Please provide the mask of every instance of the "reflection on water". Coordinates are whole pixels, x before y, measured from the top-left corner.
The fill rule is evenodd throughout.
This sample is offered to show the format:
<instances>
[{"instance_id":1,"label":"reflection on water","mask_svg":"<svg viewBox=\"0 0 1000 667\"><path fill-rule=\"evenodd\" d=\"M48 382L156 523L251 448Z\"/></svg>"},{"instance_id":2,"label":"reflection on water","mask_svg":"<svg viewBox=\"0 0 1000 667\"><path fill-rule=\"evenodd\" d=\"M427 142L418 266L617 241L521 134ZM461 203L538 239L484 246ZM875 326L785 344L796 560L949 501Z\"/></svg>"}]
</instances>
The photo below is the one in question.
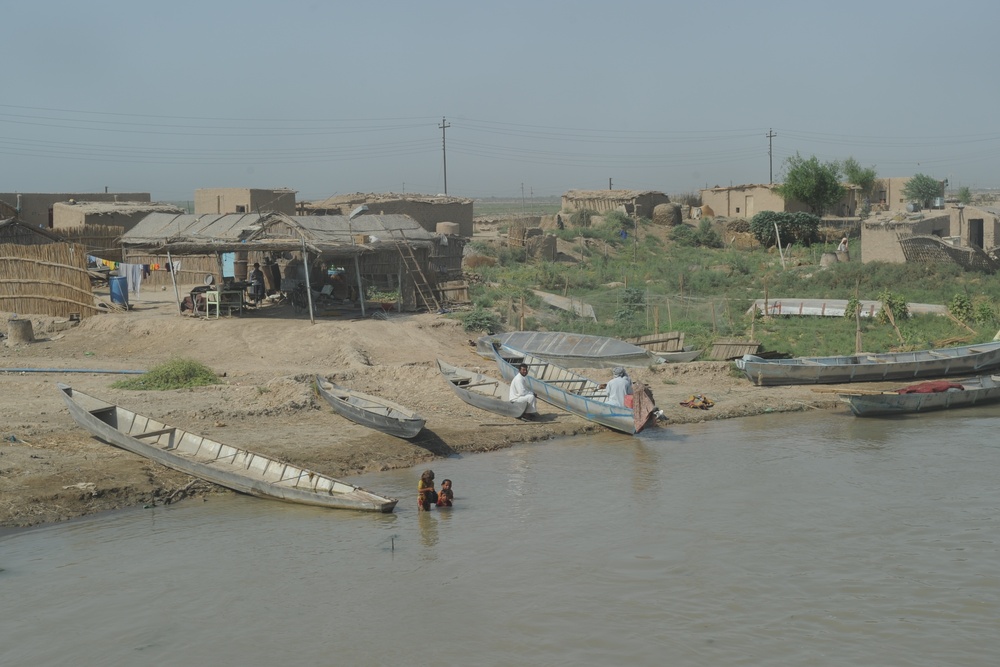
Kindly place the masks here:
<instances>
[{"instance_id":1,"label":"reflection on water","mask_svg":"<svg viewBox=\"0 0 1000 667\"><path fill-rule=\"evenodd\" d=\"M455 508L421 512L404 500L392 516L324 510L236 496L119 513L18 532L0 538L0 590L8 604L0 605L0 665L329 664L387 665L413 661L415 655L461 664L656 665L993 665L1000 650L1000 520L1000 493L994 479L1000 454L995 435L1000 413L976 411L915 420L860 420L838 413L815 412L675 427L639 439L612 434L539 443L493 453L434 462L437 477L455 480ZM358 484L396 497L413 499L419 468L364 476Z\"/></svg>"}]
</instances>

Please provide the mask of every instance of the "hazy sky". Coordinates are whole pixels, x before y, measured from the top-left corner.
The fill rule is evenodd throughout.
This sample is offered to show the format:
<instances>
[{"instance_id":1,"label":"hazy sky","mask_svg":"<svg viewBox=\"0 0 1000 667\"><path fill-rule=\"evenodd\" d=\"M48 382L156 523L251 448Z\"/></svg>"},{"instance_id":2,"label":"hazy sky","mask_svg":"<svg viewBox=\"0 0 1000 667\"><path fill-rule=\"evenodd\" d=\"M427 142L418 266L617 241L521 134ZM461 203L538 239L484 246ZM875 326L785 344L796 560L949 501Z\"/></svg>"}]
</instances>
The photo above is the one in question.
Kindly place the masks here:
<instances>
[{"instance_id":1,"label":"hazy sky","mask_svg":"<svg viewBox=\"0 0 1000 667\"><path fill-rule=\"evenodd\" d=\"M797 153L827 161L852 157L886 177L923 173L973 188L1000 187L1000 55L997 38L1000 4L994 0L923 1L629 1L283 1L8 0L3 6L3 89L0 99L0 192L149 191L156 200L191 200L198 187L294 187L301 201L352 192L443 193L442 118L446 118L447 193L473 197L547 196L577 189L633 188L680 194L708 186L769 182L768 131L773 129L773 179L780 182L784 158Z\"/></svg>"}]
</instances>

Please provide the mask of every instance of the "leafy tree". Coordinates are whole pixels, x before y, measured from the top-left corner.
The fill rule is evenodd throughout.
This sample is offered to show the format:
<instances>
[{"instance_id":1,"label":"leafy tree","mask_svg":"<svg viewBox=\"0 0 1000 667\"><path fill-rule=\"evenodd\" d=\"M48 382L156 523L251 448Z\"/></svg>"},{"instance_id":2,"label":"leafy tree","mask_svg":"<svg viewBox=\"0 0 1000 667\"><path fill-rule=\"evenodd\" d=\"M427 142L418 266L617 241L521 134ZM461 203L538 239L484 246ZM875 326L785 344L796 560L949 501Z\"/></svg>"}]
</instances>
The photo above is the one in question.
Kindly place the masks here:
<instances>
[{"instance_id":1,"label":"leafy tree","mask_svg":"<svg viewBox=\"0 0 1000 667\"><path fill-rule=\"evenodd\" d=\"M820 215L843 198L846 192L840 181L841 168L837 162L822 163L814 156L804 160L797 152L796 155L785 160L786 174L784 183L775 189L785 200L796 200L808 205L813 213Z\"/></svg>"},{"instance_id":2,"label":"leafy tree","mask_svg":"<svg viewBox=\"0 0 1000 667\"><path fill-rule=\"evenodd\" d=\"M863 197L870 198L872 194L877 181L877 173L874 167L863 168L852 156L843 162L842 166L842 170L848 183L857 186L860 190Z\"/></svg>"},{"instance_id":3,"label":"leafy tree","mask_svg":"<svg viewBox=\"0 0 1000 667\"><path fill-rule=\"evenodd\" d=\"M943 196L943 190L941 182L925 174L919 173L913 176L906 184L903 189L903 193L905 197L913 201L920 202L923 206L927 206L934 198Z\"/></svg>"},{"instance_id":4,"label":"leafy tree","mask_svg":"<svg viewBox=\"0 0 1000 667\"><path fill-rule=\"evenodd\" d=\"M958 198L961 203L966 205L971 204L972 200L972 196L970 188L966 186L962 186L958 192Z\"/></svg>"}]
</instances>

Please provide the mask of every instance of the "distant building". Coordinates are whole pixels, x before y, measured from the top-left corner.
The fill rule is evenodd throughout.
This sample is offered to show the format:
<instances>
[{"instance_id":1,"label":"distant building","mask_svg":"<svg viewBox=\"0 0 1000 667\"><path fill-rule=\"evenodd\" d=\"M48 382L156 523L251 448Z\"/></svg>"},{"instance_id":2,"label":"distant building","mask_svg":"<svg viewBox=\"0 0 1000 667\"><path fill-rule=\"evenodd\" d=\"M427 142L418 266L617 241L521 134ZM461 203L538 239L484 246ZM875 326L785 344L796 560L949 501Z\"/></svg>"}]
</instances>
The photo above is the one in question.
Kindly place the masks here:
<instances>
[{"instance_id":1,"label":"distant building","mask_svg":"<svg viewBox=\"0 0 1000 667\"><path fill-rule=\"evenodd\" d=\"M53 229L62 230L70 228L99 225L120 227L125 231L130 229L148 214L156 212L180 214L186 212L171 204L147 202L100 202L76 201L75 203L58 202L53 205Z\"/></svg>"},{"instance_id":2,"label":"distant building","mask_svg":"<svg viewBox=\"0 0 1000 667\"><path fill-rule=\"evenodd\" d=\"M620 210L628 215L636 215L643 217L652 218L654 209L657 205L669 203L669 197L662 192L647 190L571 190L563 194L561 202L561 211L568 213L584 210L591 210L600 213L605 213L616 210Z\"/></svg>"},{"instance_id":3,"label":"distant building","mask_svg":"<svg viewBox=\"0 0 1000 667\"><path fill-rule=\"evenodd\" d=\"M764 211L787 212L810 212L808 204L794 200L787 201L776 192L780 184L744 184L727 187L715 187L701 190L702 207L704 214L712 216L737 217L750 219L757 213ZM911 177L878 178L868 205L872 211L905 211L911 202L902 194ZM844 197L828 209L824 214L840 217L856 217L866 204L858 187L850 184L843 184L847 190ZM942 181L942 193L945 186Z\"/></svg>"},{"instance_id":4,"label":"distant building","mask_svg":"<svg viewBox=\"0 0 1000 667\"><path fill-rule=\"evenodd\" d=\"M709 188L701 190L702 208L706 215L750 219L757 213L764 211L787 212L810 211L809 207L801 202L793 201L787 202L777 191L778 184L746 184L734 186Z\"/></svg>"},{"instance_id":5,"label":"distant building","mask_svg":"<svg viewBox=\"0 0 1000 667\"><path fill-rule=\"evenodd\" d=\"M877 261L904 263L908 258L902 241L916 237L934 237L953 247L986 251L995 250L1000 244L1000 209L957 205L948 205L944 208L908 213L901 211L889 211L876 214L864 221L861 227L862 262L867 263Z\"/></svg>"},{"instance_id":6,"label":"distant building","mask_svg":"<svg viewBox=\"0 0 1000 667\"><path fill-rule=\"evenodd\" d=\"M242 213L263 213L275 212L293 216L296 210L295 191L287 188L267 189L243 188L205 188L195 190L194 210L196 215Z\"/></svg>"},{"instance_id":7,"label":"distant building","mask_svg":"<svg viewBox=\"0 0 1000 667\"><path fill-rule=\"evenodd\" d=\"M149 193L0 193L0 200L9 207L16 210L18 219L28 224L52 229L54 222L53 213L53 208L56 203L74 201L103 202L151 202L151 197Z\"/></svg>"},{"instance_id":8,"label":"distant building","mask_svg":"<svg viewBox=\"0 0 1000 667\"><path fill-rule=\"evenodd\" d=\"M348 215L359 206L367 205L371 214L388 215L406 215L417 221L424 230L434 233L438 232L437 223L454 223L458 225L458 236L471 238L473 234L473 200L449 196L413 195L389 193L352 193L312 202L302 202L299 206L299 215Z\"/></svg>"}]
</instances>

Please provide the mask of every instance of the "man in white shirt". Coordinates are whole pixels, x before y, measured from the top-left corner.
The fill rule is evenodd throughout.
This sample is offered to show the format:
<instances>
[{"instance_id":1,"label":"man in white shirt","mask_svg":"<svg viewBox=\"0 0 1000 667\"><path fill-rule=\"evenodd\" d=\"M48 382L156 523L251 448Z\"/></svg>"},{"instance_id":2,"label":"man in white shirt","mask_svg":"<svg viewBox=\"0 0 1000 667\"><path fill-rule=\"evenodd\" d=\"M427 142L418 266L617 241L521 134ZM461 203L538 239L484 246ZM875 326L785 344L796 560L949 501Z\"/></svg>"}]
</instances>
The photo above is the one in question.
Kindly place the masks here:
<instances>
[{"instance_id":1,"label":"man in white shirt","mask_svg":"<svg viewBox=\"0 0 1000 667\"><path fill-rule=\"evenodd\" d=\"M519 367L519 371L518 375L514 377L510 385L509 400L512 403L528 403L523 417L527 419L534 419L537 415L536 400L536 396L530 389L526 380L528 372L528 365L523 363Z\"/></svg>"}]
</instances>

